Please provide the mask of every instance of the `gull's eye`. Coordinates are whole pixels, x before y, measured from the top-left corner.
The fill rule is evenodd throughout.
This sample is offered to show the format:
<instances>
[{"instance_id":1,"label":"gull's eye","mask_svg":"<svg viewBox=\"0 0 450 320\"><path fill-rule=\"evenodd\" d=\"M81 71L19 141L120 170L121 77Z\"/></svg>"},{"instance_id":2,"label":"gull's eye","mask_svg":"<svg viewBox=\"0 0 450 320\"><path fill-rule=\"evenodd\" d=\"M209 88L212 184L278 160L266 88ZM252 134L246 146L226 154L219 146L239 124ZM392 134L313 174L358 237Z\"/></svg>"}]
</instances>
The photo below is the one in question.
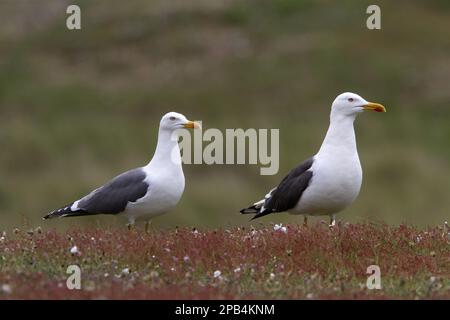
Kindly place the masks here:
<instances>
[{"instance_id":1,"label":"gull's eye","mask_svg":"<svg viewBox=\"0 0 450 320\"><path fill-rule=\"evenodd\" d=\"M172 116L168 119L170 119L172 121L176 120L176 117Z\"/></svg>"},{"instance_id":2,"label":"gull's eye","mask_svg":"<svg viewBox=\"0 0 450 320\"><path fill-rule=\"evenodd\" d=\"M349 103L350 102L353 102L354 100L354 98L348 98Z\"/></svg>"}]
</instances>

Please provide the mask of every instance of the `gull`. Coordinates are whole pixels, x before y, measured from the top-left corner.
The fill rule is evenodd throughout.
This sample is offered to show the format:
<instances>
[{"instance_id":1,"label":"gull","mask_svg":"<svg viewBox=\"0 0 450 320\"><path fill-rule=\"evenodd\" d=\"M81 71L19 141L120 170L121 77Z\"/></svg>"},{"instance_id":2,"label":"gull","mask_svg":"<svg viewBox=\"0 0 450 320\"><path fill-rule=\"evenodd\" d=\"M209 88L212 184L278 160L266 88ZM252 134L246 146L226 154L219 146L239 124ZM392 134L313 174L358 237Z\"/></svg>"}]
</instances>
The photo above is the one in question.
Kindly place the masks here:
<instances>
[{"instance_id":1,"label":"gull","mask_svg":"<svg viewBox=\"0 0 450 320\"><path fill-rule=\"evenodd\" d=\"M277 187L273 188L263 199L240 211L243 214L255 214L251 220L273 213L282 212L304 216L304 225L307 226L307 217L326 215L330 217L330 228L334 227L336 222L335 218L336 214L352 204L359 194L362 182L362 170L358 154L354 129L354 122L358 114L366 110L370 110L378 112L386 112L385 107L381 104L369 102L357 94L348 92L338 95L332 104L331 108L329 128L318 152L288 173Z\"/></svg>"},{"instance_id":2,"label":"gull","mask_svg":"<svg viewBox=\"0 0 450 320\"><path fill-rule=\"evenodd\" d=\"M181 198L185 185L185 178L183 172L180 151L178 143L178 130L184 128L200 128L199 123L187 120L184 115L174 112L169 112L162 117L159 128L157 147L151 161L145 166L133 169L119 175L82 198L49 213L42 219L48 219L58 217L70 217L103 214L122 216L128 218L128 224L129 228L134 225L136 220L146 220L146 231L147 231L150 219L169 211L175 207Z\"/></svg>"}]
</instances>

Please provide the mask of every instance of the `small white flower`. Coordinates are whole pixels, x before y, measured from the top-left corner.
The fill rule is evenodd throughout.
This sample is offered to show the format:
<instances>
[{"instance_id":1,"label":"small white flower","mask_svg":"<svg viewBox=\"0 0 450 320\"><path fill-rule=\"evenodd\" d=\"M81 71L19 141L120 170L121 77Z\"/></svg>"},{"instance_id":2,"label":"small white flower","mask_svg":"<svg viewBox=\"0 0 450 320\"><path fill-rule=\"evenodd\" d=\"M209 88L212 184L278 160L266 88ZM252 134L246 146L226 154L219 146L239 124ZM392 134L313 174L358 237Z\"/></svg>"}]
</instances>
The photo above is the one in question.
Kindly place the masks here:
<instances>
[{"instance_id":1,"label":"small white flower","mask_svg":"<svg viewBox=\"0 0 450 320\"><path fill-rule=\"evenodd\" d=\"M315 296L311 293L308 293L306 296L307 299L311 299Z\"/></svg>"},{"instance_id":2,"label":"small white flower","mask_svg":"<svg viewBox=\"0 0 450 320\"><path fill-rule=\"evenodd\" d=\"M0 291L5 293L8 294L12 293L12 289L10 285L6 284L4 284L0 287L1 289Z\"/></svg>"},{"instance_id":3,"label":"small white flower","mask_svg":"<svg viewBox=\"0 0 450 320\"><path fill-rule=\"evenodd\" d=\"M5 237L3 236L1 237L0 238L0 242L4 242L5 241Z\"/></svg>"},{"instance_id":4,"label":"small white flower","mask_svg":"<svg viewBox=\"0 0 450 320\"><path fill-rule=\"evenodd\" d=\"M73 246L70 250L70 252L72 255L76 255L80 253L78 248L77 246Z\"/></svg>"},{"instance_id":5,"label":"small white flower","mask_svg":"<svg viewBox=\"0 0 450 320\"><path fill-rule=\"evenodd\" d=\"M172 266L170 270L173 272L175 272L177 270L173 267Z\"/></svg>"},{"instance_id":6,"label":"small white flower","mask_svg":"<svg viewBox=\"0 0 450 320\"><path fill-rule=\"evenodd\" d=\"M188 262L190 260L189 256L185 255L187 256L184 256L183 260L186 262Z\"/></svg>"},{"instance_id":7,"label":"small white flower","mask_svg":"<svg viewBox=\"0 0 450 320\"><path fill-rule=\"evenodd\" d=\"M217 270L215 271L214 272L214 278L217 278L221 276L221 271Z\"/></svg>"},{"instance_id":8,"label":"small white flower","mask_svg":"<svg viewBox=\"0 0 450 320\"><path fill-rule=\"evenodd\" d=\"M120 272L124 275L126 275L130 273L130 269L129 268L125 268Z\"/></svg>"},{"instance_id":9,"label":"small white flower","mask_svg":"<svg viewBox=\"0 0 450 320\"><path fill-rule=\"evenodd\" d=\"M272 281L275 277L275 274L274 273L270 273L270 278Z\"/></svg>"},{"instance_id":10,"label":"small white flower","mask_svg":"<svg viewBox=\"0 0 450 320\"><path fill-rule=\"evenodd\" d=\"M242 268L238 267L234 269L234 273L237 273L241 271L241 269Z\"/></svg>"},{"instance_id":11,"label":"small white flower","mask_svg":"<svg viewBox=\"0 0 450 320\"><path fill-rule=\"evenodd\" d=\"M284 233L287 233L287 228L285 227L281 224L275 224L274 229L274 231L280 231Z\"/></svg>"}]
</instances>

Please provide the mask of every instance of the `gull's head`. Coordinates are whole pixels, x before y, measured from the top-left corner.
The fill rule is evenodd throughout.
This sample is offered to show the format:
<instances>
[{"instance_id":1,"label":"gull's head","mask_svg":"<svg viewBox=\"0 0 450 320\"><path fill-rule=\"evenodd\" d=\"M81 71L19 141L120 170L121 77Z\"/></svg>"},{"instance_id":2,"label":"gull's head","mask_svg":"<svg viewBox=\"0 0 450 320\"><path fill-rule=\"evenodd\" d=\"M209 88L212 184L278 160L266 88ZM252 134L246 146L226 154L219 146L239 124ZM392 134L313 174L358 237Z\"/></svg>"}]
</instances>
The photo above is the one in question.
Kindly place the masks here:
<instances>
[{"instance_id":1,"label":"gull's head","mask_svg":"<svg viewBox=\"0 0 450 320\"><path fill-rule=\"evenodd\" d=\"M379 112L387 112L384 106L378 103L370 102L366 100L360 96L354 93L347 92L343 93L336 97L332 104L332 114L339 114L345 116L355 116L359 113L368 110Z\"/></svg>"},{"instance_id":2,"label":"gull's head","mask_svg":"<svg viewBox=\"0 0 450 320\"><path fill-rule=\"evenodd\" d=\"M189 120L183 115L179 113L173 112L169 112L163 116L160 122L160 130L163 130L174 131L178 129L185 128L190 128L197 129L201 126L197 123Z\"/></svg>"}]
</instances>

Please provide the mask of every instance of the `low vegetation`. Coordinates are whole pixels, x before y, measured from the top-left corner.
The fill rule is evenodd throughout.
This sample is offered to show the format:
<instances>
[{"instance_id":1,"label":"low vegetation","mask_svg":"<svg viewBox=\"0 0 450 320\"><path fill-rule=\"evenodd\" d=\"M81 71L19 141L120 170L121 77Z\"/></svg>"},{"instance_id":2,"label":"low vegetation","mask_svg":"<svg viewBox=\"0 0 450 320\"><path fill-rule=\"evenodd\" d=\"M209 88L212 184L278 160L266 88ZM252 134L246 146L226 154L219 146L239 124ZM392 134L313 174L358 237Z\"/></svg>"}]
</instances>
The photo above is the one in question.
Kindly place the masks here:
<instances>
[{"instance_id":1,"label":"low vegetation","mask_svg":"<svg viewBox=\"0 0 450 320\"><path fill-rule=\"evenodd\" d=\"M0 239L0 299L78 299L82 298L103 299L260 299L351 299L420 298L429 299L450 299L450 231L447 225L424 229L403 225L396 227L380 224L340 224L333 231L319 223L308 227L293 225L261 225L255 228L234 227L229 229L199 230L188 228L165 230L151 230L148 234L140 229L129 231L125 229L71 229L65 232L23 229L1 234ZM81 290L69 290L66 285L68 265L78 265L81 269ZM381 272L381 290L367 290L367 268L371 265L379 265Z\"/></svg>"}]
</instances>

